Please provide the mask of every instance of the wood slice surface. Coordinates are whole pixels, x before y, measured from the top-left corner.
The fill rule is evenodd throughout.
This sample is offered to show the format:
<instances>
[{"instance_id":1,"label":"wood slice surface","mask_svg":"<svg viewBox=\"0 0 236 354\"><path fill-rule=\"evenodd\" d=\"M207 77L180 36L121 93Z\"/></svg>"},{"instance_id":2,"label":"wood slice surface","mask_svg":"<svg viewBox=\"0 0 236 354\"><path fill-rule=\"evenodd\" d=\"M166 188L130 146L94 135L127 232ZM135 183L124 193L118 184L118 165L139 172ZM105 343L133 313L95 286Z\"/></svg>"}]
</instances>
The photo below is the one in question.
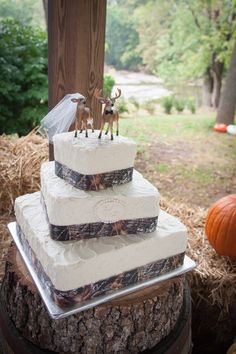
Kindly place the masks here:
<instances>
[{"instance_id":1,"label":"wood slice surface","mask_svg":"<svg viewBox=\"0 0 236 354\"><path fill-rule=\"evenodd\" d=\"M60 320L52 320L49 315L15 246L11 246L9 252L4 280L2 284L1 295L2 301L10 318L23 337L34 343L37 347L61 354L68 353L138 353L154 347L173 330L181 314L183 304L184 284L185 280L183 276L175 278L155 286L150 287L80 313Z\"/></svg>"}]
</instances>

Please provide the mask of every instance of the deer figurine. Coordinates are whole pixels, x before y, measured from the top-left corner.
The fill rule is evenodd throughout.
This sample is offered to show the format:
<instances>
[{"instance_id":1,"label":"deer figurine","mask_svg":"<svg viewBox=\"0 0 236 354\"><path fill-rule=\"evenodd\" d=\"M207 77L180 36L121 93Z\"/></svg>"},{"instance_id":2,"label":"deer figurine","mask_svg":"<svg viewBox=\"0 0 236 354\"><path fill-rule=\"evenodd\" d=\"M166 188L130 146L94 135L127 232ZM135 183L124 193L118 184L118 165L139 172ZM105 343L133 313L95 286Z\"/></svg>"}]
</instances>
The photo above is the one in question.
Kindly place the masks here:
<instances>
[{"instance_id":1,"label":"deer figurine","mask_svg":"<svg viewBox=\"0 0 236 354\"><path fill-rule=\"evenodd\" d=\"M108 124L105 134L106 136L108 133L110 127L111 139L112 141L113 139L113 123L116 122L116 134L118 137L119 133L119 114L117 110L113 109L114 104L117 99L121 96L121 90L117 88L117 94L114 95L116 96L112 98L110 97L103 97L101 96L102 90L97 88L96 88L94 92L95 97L100 103L105 104L101 120L101 124L100 131L98 138L101 139L102 133L105 123L109 123Z\"/></svg>"},{"instance_id":2,"label":"deer figurine","mask_svg":"<svg viewBox=\"0 0 236 354\"><path fill-rule=\"evenodd\" d=\"M79 128L81 134L84 128L85 130L85 136L88 137L88 125L90 125L92 129L92 132L94 132L93 121L90 110L87 106L86 108L86 98L77 98L79 99L74 98L70 100L73 102L78 104L77 105L75 119L75 137L77 137L77 133Z\"/></svg>"}]
</instances>

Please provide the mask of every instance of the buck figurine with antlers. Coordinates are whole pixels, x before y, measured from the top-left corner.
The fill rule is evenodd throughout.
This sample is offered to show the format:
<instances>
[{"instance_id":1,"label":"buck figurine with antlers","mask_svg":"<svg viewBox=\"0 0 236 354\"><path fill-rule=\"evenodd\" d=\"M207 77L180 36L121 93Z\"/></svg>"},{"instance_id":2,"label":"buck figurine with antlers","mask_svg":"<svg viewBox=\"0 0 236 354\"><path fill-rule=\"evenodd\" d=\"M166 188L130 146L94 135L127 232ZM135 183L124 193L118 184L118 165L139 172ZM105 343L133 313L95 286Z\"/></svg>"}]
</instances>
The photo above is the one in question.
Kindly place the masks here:
<instances>
[{"instance_id":1,"label":"buck figurine with antlers","mask_svg":"<svg viewBox=\"0 0 236 354\"><path fill-rule=\"evenodd\" d=\"M77 103L76 113L75 120L75 137L77 137L77 133L80 128L80 134L85 128L85 136L88 137L88 125L90 125L92 129L92 132L94 132L93 123L93 119L91 115L90 109L87 107L86 106L86 98L84 97L80 98L75 98L71 99L72 102Z\"/></svg>"},{"instance_id":2,"label":"buck figurine with antlers","mask_svg":"<svg viewBox=\"0 0 236 354\"><path fill-rule=\"evenodd\" d=\"M94 95L97 100L99 100L100 103L105 104L101 120L101 124L100 131L98 138L101 139L102 133L105 123L109 123L108 124L105 134L107 135L109 131L109 127L110 128L111 138L112 141L113 139L113 123L116 122L116 134L118 137L119 131L119 114L117 110L113 109L114 104L117 99L121 96L121 90L117 89L118 94L115 94L115 97L103 97L101 96L102 90L97 88L96 88L94 92Z\"/></svg>"}]
</instances>

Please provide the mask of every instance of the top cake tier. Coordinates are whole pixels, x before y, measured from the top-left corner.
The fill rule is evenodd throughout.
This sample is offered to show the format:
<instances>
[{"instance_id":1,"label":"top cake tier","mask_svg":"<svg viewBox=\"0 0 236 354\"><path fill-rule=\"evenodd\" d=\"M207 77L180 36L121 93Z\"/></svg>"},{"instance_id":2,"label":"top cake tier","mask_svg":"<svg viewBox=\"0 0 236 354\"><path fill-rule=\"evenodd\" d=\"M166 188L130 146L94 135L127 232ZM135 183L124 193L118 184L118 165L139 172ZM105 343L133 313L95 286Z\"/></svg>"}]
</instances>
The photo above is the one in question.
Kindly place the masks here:
<instances>
[{"instance_id":1,"label":"top cake tier","mask_svg":"<svg viewBox=\"0 0 236 354\"><path fill-rule=\"evenodd\" d=\"M136 154L136 143L129 139L122 136L117 136L111 141L109 137L104 135L102 139L98 139L99 130L91 133L87 139L83 133L74 138L74 132L63 133L55 135L53 139L54 146L55 172L57 176L62 178L75 187L84 190L98 190L132 181L133 166Z\"/></svg>"}]
</instances>

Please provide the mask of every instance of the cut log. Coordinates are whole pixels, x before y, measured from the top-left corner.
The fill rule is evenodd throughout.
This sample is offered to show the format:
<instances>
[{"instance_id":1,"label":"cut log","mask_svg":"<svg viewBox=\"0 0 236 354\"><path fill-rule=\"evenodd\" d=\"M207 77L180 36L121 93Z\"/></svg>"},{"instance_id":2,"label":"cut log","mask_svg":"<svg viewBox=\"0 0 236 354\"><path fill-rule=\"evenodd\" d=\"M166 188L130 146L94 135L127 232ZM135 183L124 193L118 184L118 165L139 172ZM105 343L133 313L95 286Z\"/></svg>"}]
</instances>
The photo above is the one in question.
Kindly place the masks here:
<instances>
[{"instance_id":1,"label":"cut log","mask_svg":"<svg viewBox=\"0 0 236 354\"><path fill-rule=\"evenodd\" d=\"M46 309L16 248L12 246L9 252L5 275L1 290L2 308L6 314L10 318L24 340L28 340L36 346L37 350L48 349L42 353L50 351L62 354L67 353L138 353L148 349L153 348L172 332L176 341L177 326L185 324L185 336L182 335L182 341L179 345L180 351L152 351L152 353L189 353L191 338L190 331L190 318L188 313L188 321L179 318L183 315L184 286L185 280L183 276L172 279L158 285L153 286L88 310L59 320L52 320L49 316ZM6 336L7 330L3 331L7 321L1 317L0 323L2 334ZM18 344L17 352L11 346L11 350L5 353L20 353ZM39 353L36 351L26 351L23 353ZM5 339L12 346L12 341Z\"/></svg>"}]
</instances>

